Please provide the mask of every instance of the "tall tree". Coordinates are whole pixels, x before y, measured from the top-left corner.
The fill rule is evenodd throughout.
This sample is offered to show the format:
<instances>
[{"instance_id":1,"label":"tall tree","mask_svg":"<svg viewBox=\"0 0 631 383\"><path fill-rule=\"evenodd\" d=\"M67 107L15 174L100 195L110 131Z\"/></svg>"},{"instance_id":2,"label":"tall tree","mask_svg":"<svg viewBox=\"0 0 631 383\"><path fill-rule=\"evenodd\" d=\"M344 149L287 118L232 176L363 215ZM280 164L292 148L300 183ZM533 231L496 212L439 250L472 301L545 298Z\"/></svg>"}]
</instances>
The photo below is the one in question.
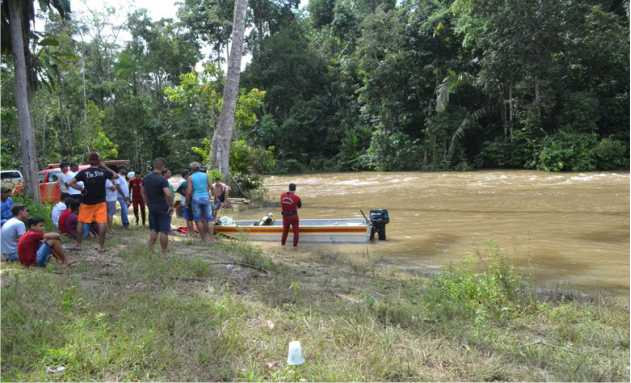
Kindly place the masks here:
<instances>
[{"instance_id":1,"label":"tall tree","mask_svg":"<svg viewBox=\"0 0 631 383\"><path fill-rule=\"evenodd\" d=\"M33 67L29 47L30 33L30 23L34 18L34 8L33 1L9 0L2 5L2 37L10 36L11 44L10 44L15 64L16 92L16 104L18 112L23 171L26 181L26 193L36 201L40 200L37 173L38 169L35 139L29 104L29 87L28 78L33 79ZM71 10L68 0L45 0L39 2L44 11L52 6L64 17ZM2 44L6 47L9 45Z\"/></svg>"},{"instance_id":2,"label":"tall tree","mask_svg":"<svg viewBox=\"0 0 631 383\"><path fill-rule=\"evenodd\" d=\"M219 117L218 125L214 132L211 151L211 161L213 166L218 167L223 176L227 178L230 173L229 167L230 149L234 123L234 113L239 90L239 84L245 24L245 18L247 7L247 0L235 0L232 36L232 45L228 65L227 76L223 94L223 103L222 110Z\"/></svg>"}]
</instances>

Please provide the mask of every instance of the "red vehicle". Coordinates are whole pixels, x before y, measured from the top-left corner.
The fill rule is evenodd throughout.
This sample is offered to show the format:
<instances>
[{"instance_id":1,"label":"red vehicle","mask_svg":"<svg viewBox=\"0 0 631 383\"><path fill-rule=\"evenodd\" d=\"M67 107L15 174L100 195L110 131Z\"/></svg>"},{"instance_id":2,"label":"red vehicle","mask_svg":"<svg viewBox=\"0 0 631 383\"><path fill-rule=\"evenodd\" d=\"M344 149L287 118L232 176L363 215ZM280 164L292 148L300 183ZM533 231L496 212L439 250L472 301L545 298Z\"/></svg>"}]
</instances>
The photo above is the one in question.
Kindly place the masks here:
<instances>
[{"instance_id":1,"label":"red vehicle","mask_svg":"<svg viewBox=\"0 0 631 383\"><path fill-rule=\"evenodd\" d=\"M41 202L46 203L55 203L61 200L61 195L59 179L62 174L59 163L48 164L47 168L39 171L39 190ZM129 166L129 160L107 160L103 162L108 166L127 167ZM79 171L87 168L91 165L85 164L79 165Z\"/></svg>"}]
</instances>

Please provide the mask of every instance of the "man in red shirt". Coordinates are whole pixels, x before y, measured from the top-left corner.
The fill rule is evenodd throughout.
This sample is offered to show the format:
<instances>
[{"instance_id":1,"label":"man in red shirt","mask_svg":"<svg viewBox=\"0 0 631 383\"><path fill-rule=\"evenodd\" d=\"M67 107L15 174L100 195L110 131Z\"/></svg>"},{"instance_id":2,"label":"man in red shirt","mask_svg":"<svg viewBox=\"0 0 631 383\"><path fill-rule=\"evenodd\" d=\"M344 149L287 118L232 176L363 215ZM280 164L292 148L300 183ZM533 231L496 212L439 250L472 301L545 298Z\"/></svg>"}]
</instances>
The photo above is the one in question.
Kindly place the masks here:
<instances>
[{"instance_id":1,"label":"man in red shirt","mask_svg":"<svg viewBox=\"0 0 631 383\"><path fill-rule=\"evenodd\" d=\"M283 219L283 230L281 244L285 245L288 236L289 228L291 225L293 233L293 245L295 248L298 244L299 238L299 218L297 209L302 207L300 198L295 193L296 185L290 182L289 187L289 191L281 194L280 201Z\"/></svg>"},{"instance_id":2,"label":"man in red shirt","mask_svg":"<svg viewBox=\"0 0 631 383\"><path fill-rule=\"evenodd\" d=\"M135 218L136 226L139 222L138 210L140 206L142 224L144 227L145 223L145 203L141 191L143 184L143 180L140 175L136 176L134 172L129 172L128 175L130 189L132 200L133 207L133 211Z\"/></svg>"},{"instance_id":3,"label":"man in red shirt","mask_svg":"<svg viewBox=\"0 0 631 383\"><path fill-rule=\"evenodd\" d=\"M44 220L40 218L33 218L28 220L28 231L20 237L17 248L19 260L23 265L28 266L37 265L35 266L45 267L51 255L55 257L60 263L65 263L66 260L60 240L59 233L44 233Z\"/></svg>"},{"instance_id":4,"label":"man in red shirt","mask_svg":"<svg viewBox=\"0 0 631 383\"><path fill-rule=\"evenodd\" d=\"M78 235L77 232L77 216L79 209L79 203L75 200L71 200L67 208L61 215L59 219L59 225L58 225L60 234L65 234L69 237L76 240ZM84 231L88 231L87 230L84 225Z\"/></svg>"}]
</instances>

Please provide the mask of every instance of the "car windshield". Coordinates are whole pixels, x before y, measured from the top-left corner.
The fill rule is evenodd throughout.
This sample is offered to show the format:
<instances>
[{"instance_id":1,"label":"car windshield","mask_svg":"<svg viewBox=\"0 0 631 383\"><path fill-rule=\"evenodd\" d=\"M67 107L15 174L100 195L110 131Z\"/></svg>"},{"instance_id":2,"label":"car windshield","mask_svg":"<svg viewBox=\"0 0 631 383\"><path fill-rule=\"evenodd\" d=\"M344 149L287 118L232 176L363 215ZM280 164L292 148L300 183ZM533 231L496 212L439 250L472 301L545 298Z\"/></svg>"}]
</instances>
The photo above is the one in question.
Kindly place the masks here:
<instances>
[{"instance_id":1,"label":"car windshield","mask_svg":"<svg viewBox=\"0 0 631 383\"><path fill-rule=\"evenodd\" d=\"M19 172L13 171L5 171L1 173L0 174L0 179L17 179L21 178L21 176Z\"/></svg>"}]
</instances>

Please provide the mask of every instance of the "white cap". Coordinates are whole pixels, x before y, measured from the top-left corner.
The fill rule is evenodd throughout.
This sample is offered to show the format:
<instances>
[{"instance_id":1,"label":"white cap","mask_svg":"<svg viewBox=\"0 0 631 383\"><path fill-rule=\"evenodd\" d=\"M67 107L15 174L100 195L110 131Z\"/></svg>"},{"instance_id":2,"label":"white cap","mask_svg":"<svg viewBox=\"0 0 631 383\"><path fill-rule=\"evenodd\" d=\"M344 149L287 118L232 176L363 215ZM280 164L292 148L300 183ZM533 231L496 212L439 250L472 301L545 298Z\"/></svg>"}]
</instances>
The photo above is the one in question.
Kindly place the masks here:
<instances>
[{"instance_id":1,"label":"white cap","mask_svg":"<svg viewBox=\"0 0 631 383\"><path fill-rule=\"evenodd\" d=\"M128 172L127 176L129 179L134 178L135 174L135 172L131 171L129 172Z\"/></svg>"}]
</instances>

